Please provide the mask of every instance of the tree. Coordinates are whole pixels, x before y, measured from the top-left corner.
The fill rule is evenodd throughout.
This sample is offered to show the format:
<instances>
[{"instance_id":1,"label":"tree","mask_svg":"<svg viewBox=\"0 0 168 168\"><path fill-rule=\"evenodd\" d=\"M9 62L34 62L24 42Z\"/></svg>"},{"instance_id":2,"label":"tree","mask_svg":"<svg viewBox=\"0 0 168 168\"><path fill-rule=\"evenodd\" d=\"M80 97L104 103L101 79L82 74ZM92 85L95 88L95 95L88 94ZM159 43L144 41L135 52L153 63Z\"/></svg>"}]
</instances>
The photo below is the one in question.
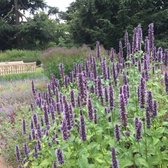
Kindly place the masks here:
<instances>
[{"instance_id":1,"label":"tree","mask_svg":"<svg viewBox=\"0 0 168 168\"><path fill-rule=\"evenodd\" d=\"M160 39L168 35L168 1L166 0L77 0L71 4L66 13L66 18L72 34L73 39L75 44L82 44L84 43L93 46L97 40L104 44L106 48L114 47L118 46L118 41L122 38L126 29L131 35L133 28L139 24L146 28L149 23L154 22L155 26L156 33L156 38ZM157 43L158 46L158 40Z\"/></svg>"}]
</instances>

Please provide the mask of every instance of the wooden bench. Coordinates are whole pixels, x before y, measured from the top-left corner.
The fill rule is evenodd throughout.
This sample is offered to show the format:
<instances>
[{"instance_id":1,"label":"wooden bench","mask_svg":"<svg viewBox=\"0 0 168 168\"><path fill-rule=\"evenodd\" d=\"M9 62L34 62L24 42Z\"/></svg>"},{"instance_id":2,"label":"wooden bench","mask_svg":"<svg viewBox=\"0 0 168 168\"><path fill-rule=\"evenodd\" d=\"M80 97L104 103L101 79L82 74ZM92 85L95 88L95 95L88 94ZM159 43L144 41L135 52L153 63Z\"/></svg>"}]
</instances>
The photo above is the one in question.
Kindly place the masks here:
<instances>
[{"instance_id":1,"label":"wooden bench","mask_svg":"<svg viewBox=\"0 0 168 168\"><path fill-rule=\"evenodd\" d=\"M35 72L36 68L36 62L26 63L25 63L22 61L14 61L12 62L0 62L0 75L14 74L27 73Z\"/></svg>"}]
</instances>

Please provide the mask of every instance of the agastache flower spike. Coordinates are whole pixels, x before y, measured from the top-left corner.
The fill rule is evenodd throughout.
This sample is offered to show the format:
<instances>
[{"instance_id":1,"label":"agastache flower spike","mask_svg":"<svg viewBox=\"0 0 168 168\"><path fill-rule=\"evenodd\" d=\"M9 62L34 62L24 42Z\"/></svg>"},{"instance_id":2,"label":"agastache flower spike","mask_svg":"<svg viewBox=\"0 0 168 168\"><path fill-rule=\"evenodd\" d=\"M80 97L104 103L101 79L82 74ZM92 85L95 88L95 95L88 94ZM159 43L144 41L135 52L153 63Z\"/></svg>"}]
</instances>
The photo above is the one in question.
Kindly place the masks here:
<instances>
[{"instance_id":1,"label":"agastache flower spike","mask_svg":"<svg viewBox=\"0 0 168 168\"><path fill-rule=\"evenodd\" d=\"M119 168L119 163L116 157L116 152L115 148L112 148L112 154L111 152L112 156L112 168Z\"/></svg>"},{"instance_id":2,"label":"agastache flower spike","mask_svg":"<svg viewBox=\"0 0 168 168\"><path fill-rule=\"evenodd\" d=\"M93 115L94 111L91 99L89 97L87 106L88 108L88 114L89 120L93 120Z\"/></svg>"},{"instance_id":3,"label":"agastache flower spike","mask_svg":"<svg viewBox=\"0 0 168 168\"><path fill-rule=\"evenodd\" d=\"M135 118L135 137L138 142L142 137L142 122L139 118Z\"/></svg>"},{"instance_id":4,"label":"agastache flower spike","mask_svg":"<svg viewBox=\"0 0 168 168\"><path fill-rule=\"evenodd\" d=\"M67 125L67 122L65 118L62 123L62 128L63 140L67 140L69 136Z\"/></svg>"},{"instance_id":5,"label":"agastache flower spike","mask_svg":"<svg viewBox=\"0 0 168 168\"><path fill-rule=\"evenodd\" d=\"M165 86L165 90L167 94L168 92L168 72L165 72L164 76Z\"/></svg>"},{"instance_id":6,"label":"agastache flower spike","mask_svg":"<svg viewBox=\"0 0 168 168\"><path fill-rule=\"evenodd\" d=\"M53 168L59 168L57 166L57 162L55 161L54 160L52 167Z\"/></svg>"},{"instance_id":7,"label":"agastache flower spike","mask_svg":"<svg viewBox=\"0 0 168 168\"><path fill-rule=\"evenodd\" d=\"M125 127L127 126L127 116L126 109L125 105L124 96L123 94L120 94L120 117L122 125Z\"/></svg>"},{"instance_id":8,"label":"agastache flower spike","mask_svg":"<svg viewBox=\"0 0 168 168\"><path fill-rule=\"evenodd\" d=\"M158 106L156 101L154 101L153 104L153 117L156 117L158 113Z\"/></svg>"},{"instance_id":9,"label":"agastache flower spike","mask_svg":"<svg viewBox=\"0 0 168 168\"><path fill-rule=\"evenodd\" d=\"M33 118L33 122L36 129L37 128L38 120L37 114L34 114L32 120Z\"/></svg>"},{"instance_id":10,"label":"agastache flower spike","mask_svg":"<svg viewBox=\"0 0 168 168\"><path fill-rule=\"evenodd\" d=\"M16 154L16 160L19 162L21 158L20 150L18 145L17 144L15 148Z\"/></svg>"},{"instance_id":11,"label":"agastache flower spike","mask_svg":"<svg viewBox=\"0 0 168 168\"><path fill-rule=\"evenodd\" d=\"M24 119L22 121L22 133L23 135L26 134L26 123Z\"/></svg>"},{"instance_id":12,"label":"agastache flower spike","mask_svg":"<svg viewBox=\"0 0 168 168\"><path fill-rule=\"evenodd\" d=\"M70 92L71 103L74 108L75 106L75 96L73 88Z\"/></svg>"},{"instance_id":13,"label":"agastache flower spike","mask_svg":"<svg viewBox=\"0 0 168 168\"><path fill-rule=\"evenodd\" d=\"M146 107L146 124L147 128L150 128L151 126L151 120L150 115L150 111L149 107Z\"/></svg>"},{"instance_id":14,"label":"agastache flower spike","mask_svg":"<svg viewBox=\"0 0 168 168\"><path fill-rule=\"evenodd\" d=\"M59 68L60 74L62 79L64 79L64 66L61 62L61 64L59 64Z\"/></svg>"},{"instance_id":15,"label":"agastache flower spike","mask_svg":"<svg viewBox=\"0 0 168 168\"><path fill-rule=\"evenodd\" d=\"M84 117L82 113L82 111L80 111L80 136L82 140L82 141L86 141L86 133L85 122Z\"/></svg>"},{"instance_id":16,"label":"agastache flower spike","mask_svg":"<svg viewBox=\"0 0 168 168\"><path fill-rule=\"evenodd\" d=\"M148 28L149 26L148 32L149 44L151 51L153 49L154 45L154 24L153 23L149 24Z\"/></svg>"},{"instance_id":17,"label":"agastache flower spike","mask_svg":"<svg viewBox=\"0 0 168 168\"><path fill-rule=\"evenodd\" d=\"M34 81L32 79L32 92L35 97L36 91L35 90Z\"/></svg>"},{"instance_id":18,"label":"agastache flower spike","mask_svg":"<svg viewBox=\"0 0 168 168\"><path fill-rule=\"evenodd\" d=\"M121 138L120 128L119 125L116 124L115 127L114 134L117 141L119 141Z\"/></svg>"},{"instance_id":19,"label":"agastache flower spike","mask_svg":"<svg viewBox=\"0 0 168 168\"><path fill-rule=\"evenodd\" d=\"M61 149L56 149L55 156L56 154L57 159L59 164L63 164L64 162L64 158L63 153Z\"/></svg>"},{"instance_id":20,"label":"agastache flower spike","mask_svg":"<svg viewBox=\"0 0 168 168\"><path fill-rule=\"evenodd\" d=\"M109 98L110 110L113 110L114 108L114 95L113 86L111 84L109 87Z\"/></svg>"},{"instance_id":21,"label":"agastache flower spike","mask_svg":"<svg viewBox=\"0 0 168 168\"><path fill-rule=\"evenodd\" d=\"M23 147L24 149L24 153L27 158L29 154L29 149L27 144L25 143Z\"/></svg>"}]
</instances>

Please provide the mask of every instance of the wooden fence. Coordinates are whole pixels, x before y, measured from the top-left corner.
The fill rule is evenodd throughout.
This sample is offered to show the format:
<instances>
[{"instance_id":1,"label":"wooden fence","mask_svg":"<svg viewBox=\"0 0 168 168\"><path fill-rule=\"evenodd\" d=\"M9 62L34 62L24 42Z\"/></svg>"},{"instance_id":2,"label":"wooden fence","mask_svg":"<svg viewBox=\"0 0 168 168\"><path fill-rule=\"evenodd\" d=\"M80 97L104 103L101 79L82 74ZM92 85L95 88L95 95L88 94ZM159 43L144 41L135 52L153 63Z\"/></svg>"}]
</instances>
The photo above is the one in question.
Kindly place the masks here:
<instances>
[{"instance_id":1,"label":"wooden fence","mask_svg":"<svg viewBox=\"0 0 168 168\"><path fill-rule=\"evenodd\" d=\"M22 61L16 61L12 62L0 62L0 75L15 74L23 73L27 73L34 72L36 69L36 62L29 63L25 63Z\"/></svg>"}]
</instances>

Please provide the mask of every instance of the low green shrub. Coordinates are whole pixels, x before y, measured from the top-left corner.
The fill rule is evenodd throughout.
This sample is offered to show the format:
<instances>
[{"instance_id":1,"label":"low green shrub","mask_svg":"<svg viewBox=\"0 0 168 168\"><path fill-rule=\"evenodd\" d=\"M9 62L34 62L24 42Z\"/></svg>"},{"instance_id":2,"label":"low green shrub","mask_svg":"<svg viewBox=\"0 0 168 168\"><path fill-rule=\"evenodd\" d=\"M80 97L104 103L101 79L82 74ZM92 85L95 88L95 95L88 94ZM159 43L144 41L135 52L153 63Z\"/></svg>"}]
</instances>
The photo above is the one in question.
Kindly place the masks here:
<instances>
[{"instance_id":1,"label":"low green shrub","mask_svg":"<svg viewBox=\"0 0 168 168\"><path fill-rule=\"evenodd\" d=\"M33 62L36 62L38 66L41 62L39 58L40 56L40 51L23 50L21 50L13 49L11 50L7 50L3 52L0 53L0 62L15 61Z\"/></svg>"},{"instance_id":2,"label":"low green shrub","mask_svg":"<svg viewBox=\"0 0 168 168\"><path fill-rule=\"evenodd\" d=\"M82 63L83 59L84 61L86 57L91 51L91 49L85 46L78 48L72 47L74 48L63 48L65 47L50 48L44 51L42 54L41 58L40 58L42 62L44 70L44 72L49 78L51 74L53 74L58 78L60 78L60 75L58 65L61 63L65 64L64 65L65 74L68 74L72 69L75 63Z\"/></svg>"}]
</instances>

